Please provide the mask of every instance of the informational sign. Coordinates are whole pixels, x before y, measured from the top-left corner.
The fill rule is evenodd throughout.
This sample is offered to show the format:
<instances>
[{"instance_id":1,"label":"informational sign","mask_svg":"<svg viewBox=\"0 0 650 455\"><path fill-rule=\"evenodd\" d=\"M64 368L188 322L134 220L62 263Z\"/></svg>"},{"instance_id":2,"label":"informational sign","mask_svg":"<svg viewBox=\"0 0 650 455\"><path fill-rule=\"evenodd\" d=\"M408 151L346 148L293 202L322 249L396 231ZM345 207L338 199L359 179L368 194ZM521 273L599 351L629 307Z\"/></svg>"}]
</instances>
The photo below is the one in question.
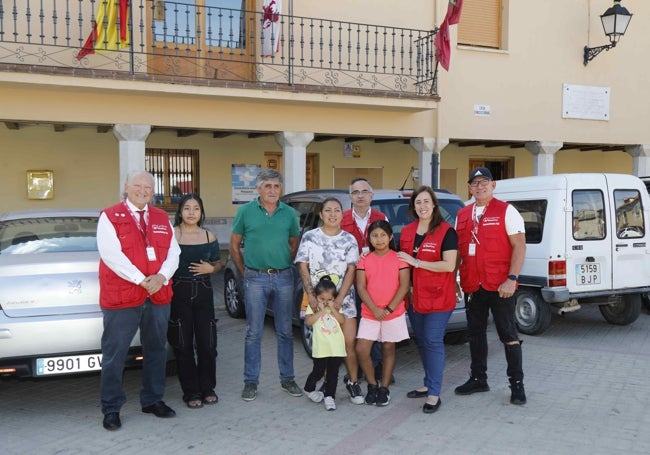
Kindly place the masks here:
<instances>
[{"instance_id":1,"label":"informational sign","mask_svg":"<svg viewBox=\"0 0 650 455\"><path fill-rule=\"evenodd\" d=\"M605 87L563 84L563 94L562 117L566 118L596 120L601 120L608 121L610 117L609 113L610 109L610 87Z\"/></svg>"},{"instance_id":2,"label":"informational sign","mask_svg":"<svg viewBox=\"0 0 650 455\"><path fill-rule=\"evenodd\" d=\"M255 188L255 181L258 174L261 170L261 165L239 164L232 164L232 204L243 204L252 201L258 194Z\"/></svg>"},{"instance_id":3,"label":"informational sign","mask_svg":"<svg viewBox=\"0 0 650 455\"><path fill-rule=\"evenodd\" d=\"M491 114L491 109L490 105L479 104L475 104L474 107L474 112L475 116L490 116Z\"/></svg>"}]
</instances>

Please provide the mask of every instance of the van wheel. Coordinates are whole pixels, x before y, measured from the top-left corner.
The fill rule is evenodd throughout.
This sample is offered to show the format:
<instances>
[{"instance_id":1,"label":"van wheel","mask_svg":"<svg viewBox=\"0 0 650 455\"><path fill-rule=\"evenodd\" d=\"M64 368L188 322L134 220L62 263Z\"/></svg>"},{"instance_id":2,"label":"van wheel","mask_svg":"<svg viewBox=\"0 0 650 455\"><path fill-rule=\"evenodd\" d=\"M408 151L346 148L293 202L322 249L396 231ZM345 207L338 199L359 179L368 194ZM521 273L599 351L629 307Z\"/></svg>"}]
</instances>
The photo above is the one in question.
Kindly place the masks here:
<instances>
[{"instance_id":1,"label":"van wheel","mask_svg":"<svg viewBox=\"0 0 650 455\"><path fill-rule=\"evenodd\" d=\"M599 309L604 318L608 323L618 325L627 325L635 321L640 315L642 303L641 302L641 294L626 294L621 296L621 300L617 303L613 304L599 305Z\"/></svg>"},{"instance_id":2,"label":"van wheel","mask_svg":"<svg viewBox=\"0 0 650 455\"><path fill-rule=\"evenodd\" d=\"M313 332L312 327L305 324L304 319L301 322L301 331L303 346L308 356L310 357L312 356L312 352Z\"/></svg>"},{"instance_id":3,"label":"van wheel","mask_svg":"<svg viewBox=\"0 0 650 455\"><path fill-rule=\"evenodd\" d=\"M515 315L517 327L519 332L530 335L535 335L543 333L550 325L551 321L551 309L549 304L544 301L538 289L534 288L520 287L515 294L516 303L515 308Z\"/></svg>"},{"instance_id":4,"label":"van wheel","mask_svg":"<svg viewBox=\"0 0 650 455\"><path fill-rule=\"evenodd\" d=\"M244 304L241 291L238 283L232 271L226 270L224 277L224 298L226 310L231 317L236 318L242 318L245 314Z\"/></svg>"},{"instance_id":5,"label":"van wheel","mask_svg":"<svg viewBox=\"0 0 650 455\"><path fill-rule=\"evenodd\" d=\"M650 295L647 293L641 295L641 298L643 306L646 310L650 312Z\"/></svg>"}]
</instances>

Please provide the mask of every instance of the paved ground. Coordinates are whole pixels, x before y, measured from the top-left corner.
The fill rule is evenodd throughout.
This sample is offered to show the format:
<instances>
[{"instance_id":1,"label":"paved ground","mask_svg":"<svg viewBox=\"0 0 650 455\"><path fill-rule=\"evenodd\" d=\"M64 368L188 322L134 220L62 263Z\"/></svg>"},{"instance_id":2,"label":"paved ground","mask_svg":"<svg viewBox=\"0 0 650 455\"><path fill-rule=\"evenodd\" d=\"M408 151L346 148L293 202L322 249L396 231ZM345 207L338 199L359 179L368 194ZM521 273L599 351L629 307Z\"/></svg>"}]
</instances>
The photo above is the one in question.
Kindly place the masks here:
<instances>
[{"instance_id":1,"label":"paved ground","mask_svg":"<svg viewBox=\"0 0 650 455\"><path fill-rule=\"evenodd\" d=\"M469 362L467 345L448 346L441 407L437 414L426 415L421 412L422 401L405 398L406 392L421 384L422 371L414 344L399 347L395 383L391 388L392 402L386 408L350 404L340 386L336 412L326 412L322 405L289 396L279 388L272 323L267 322L264 344L262 375L257 400L244 403L241 398L245 321L230 319L223 308L221 284L217 278L219 348L217 392L221 400L218 405L193 411L184 406L176 377L168 378L166 400L179 414L173 419L159 419L140 412L138 397L140 371L127 371L125 381L129 400L122 410L122 430L109 433L102 428L98 394L99 375L38 380L0 380L0 454L83 454L106 453L133 454L341 454L410 454L433 453L473 454L650 454L650 360L650 316L645 311L633 325L622 327L606 324L595 307L554 319L551 328L542 336L524 337L524 364L528 404L521 407L510 405L503 350L493 329L490 333L490 392L464 397L455 396L452 389L466 380ZM297 381L302 387L312 362L306 357L296 331L295 366Z\"/></svg>"}]
</instances>

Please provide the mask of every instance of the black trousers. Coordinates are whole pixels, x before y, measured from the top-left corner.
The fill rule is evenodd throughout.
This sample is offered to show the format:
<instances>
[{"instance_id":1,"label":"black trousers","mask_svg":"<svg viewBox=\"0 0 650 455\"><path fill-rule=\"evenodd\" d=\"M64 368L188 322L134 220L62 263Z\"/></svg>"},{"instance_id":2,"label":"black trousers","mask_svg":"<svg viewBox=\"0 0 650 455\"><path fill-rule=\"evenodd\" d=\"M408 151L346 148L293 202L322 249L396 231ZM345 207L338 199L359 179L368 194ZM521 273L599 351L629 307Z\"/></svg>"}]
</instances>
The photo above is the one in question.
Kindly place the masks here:
<instances>
[{"instance_id":1,"label":"black trousers","mask_svg":"<svg viewBox=\"0 0 650 455\"><path fill-rule=\"evenodd\" d=\"M339 368L343 360L343 357L327 357L325 358L313 358L313 368L306 381L304 388L306 392L311 392L315 390L317 383L326 373L324 395L334 398L337 386Z\"/></svg>"},{"instance_id":2,"label":"black trousers","mask_svg":"<svg viewBox=\"0 0 650 455\"><path fill-rule=\"evenodd\" d=\"M183 397L185 401L212 393L216 385L216 371L217 337L212 285L208 276L198 278L175 278L173 285L174 294L171 304L171 312L168 335L168 340L174 351L178 368L178 376L183 392Z\"/></svg>"},{"instance_id":3,"label":"black trousers","mask_svg":"<svg viewBox=\"0 0 650 455\"><path fill-rule=\"evenodd\" d=\"M488 312L491 311L500 340L504 345L507 363L507 375L512 381L523 380L521 341L518 335L515 318L515 297L500 298L497 291L487 291L480 287L475 293L465 295L471 358L471 375L479 379L487 379L487 366L488 346L486 333L488 318ZM508 345L507 343L518 340L519 344Z\"/></svg>"}]
</instances>

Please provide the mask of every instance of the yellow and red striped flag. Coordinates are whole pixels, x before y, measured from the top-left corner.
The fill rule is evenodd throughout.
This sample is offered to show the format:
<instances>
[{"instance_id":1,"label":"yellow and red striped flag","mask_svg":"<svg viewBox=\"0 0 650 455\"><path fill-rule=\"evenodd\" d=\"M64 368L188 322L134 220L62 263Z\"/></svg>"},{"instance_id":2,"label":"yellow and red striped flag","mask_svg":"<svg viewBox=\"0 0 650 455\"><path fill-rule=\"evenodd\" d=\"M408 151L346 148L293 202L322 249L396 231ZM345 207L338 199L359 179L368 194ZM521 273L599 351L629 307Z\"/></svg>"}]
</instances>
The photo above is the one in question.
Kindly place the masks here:
<instances>
[{"instance_id":1,"label":"yellow and red striped flag","mask_svg":"<svg viewBox=\"0 0 650 455\"><path fill-rule=\"evenodd\" d=\"M128 19L128 14L129 0L102 0L98 9L94 23L94 28L83 46L77 54L76 59L80 60L88 54L92 54L96 51L115 50L129 46Z\"/></svg>"}]
</instances>

